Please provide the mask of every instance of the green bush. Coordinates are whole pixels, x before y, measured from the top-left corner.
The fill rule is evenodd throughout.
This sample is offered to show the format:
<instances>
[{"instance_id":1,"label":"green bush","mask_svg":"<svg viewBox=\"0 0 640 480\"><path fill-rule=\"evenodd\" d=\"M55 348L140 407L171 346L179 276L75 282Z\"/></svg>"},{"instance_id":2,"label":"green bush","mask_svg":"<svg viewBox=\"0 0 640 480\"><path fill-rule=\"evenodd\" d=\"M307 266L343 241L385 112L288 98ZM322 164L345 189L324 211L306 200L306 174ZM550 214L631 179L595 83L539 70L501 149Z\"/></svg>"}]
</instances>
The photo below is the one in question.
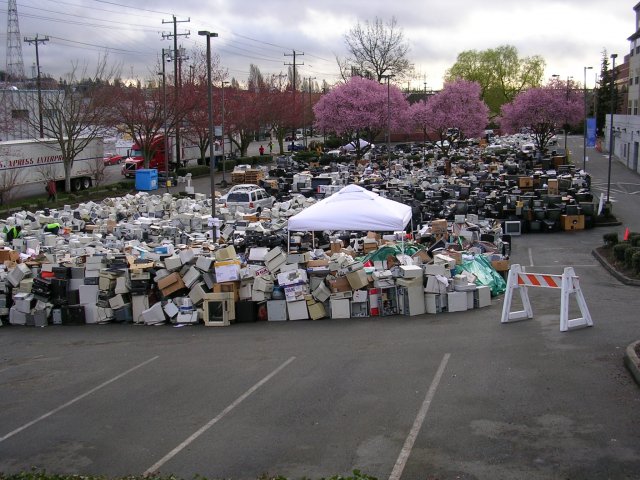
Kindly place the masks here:
<instances>
[{"instance_id":1,"label":"green bush","mask_svg":"<svg viewBox=\"0 0 640 480\"><path fill-rule=\"evenodd\" d=\"M222 173L223 169L223 164L224 166L224 171L227 172L231 172L233 171L236 164L234 160L227 160L223 162L218 162L217 167L217 171Z\"/></svg>"},{"instance_id":2,"label":"green bush","mask_svg":"<svg viewBox=\"0 0 640 480\"><path fill-rule=\"evenodd\" d=\"M316 151L299 151L295 153L295 158L300 160L307 161L314 161L320 157L320 153L319 155Z\"/></svg>"},{"instance_id":3,"label":"green bush","mask_svg":"<svg viewBox=\"0 0 640 480\"><path fill-rule=\"evenodd\" d=\"M328 137L324 144L326 148L333 149L339 148L342 144L342 140L340 138L336 137Z\"/></svg>"},{"instance_id":4,"label":"green bush","mask_svg":"<svg viewBox=\"0 0 640 480\"><path fill-rule=\"evenodd\" d=\"M636 247L640 246L640 234L636 233L633 233L629 235L629 243L634 247Z\"/></svg>"},{"instance_id":5,"label":"green bush","mask_svg":"<svg viewBox=\"0 0 640 480\"><path fill-rule=\"evenodd\" d=\"M625 258L625 251L632 246L628 243L624 242L625 243L619 243L613 246L613 252L614 256L617 261L623 262Z\"/></svg>"},{"instance_id":6,"label":"green bush","mask_svg":"<svg viewBox=\"0 0 640 480\"><path fill-rule=\"evenodd\" d=\"M614 232L610 232L603 235L603 240L606 247L611 247L619 243L618 233Z\"/></svg>"},{"instance_id":7,"label":"green bush","mask_svg":"<svg viewBox=\"0 0 640 480\"><path fill-rule=\"evenodd\" d=\"M175 171L178 176L184 176L189 173L194 177L204 176L208 175L210 171L210 167L206 165L199 165L191 167L185 168L180 168Z\"/></svg>"},{"instance_id":8,"label":"green bush","mask_svg":"<svg viewBox=\"0 0 640 480\"><path fill-rule=\"evenodd\" d=\"M637 253L640 253L640 247L633 247L629 246L625 251L624 256L625 265L629 268L632 268L632 260L633 256Z\"/></svg>"},{"instance_id":9,"label":"green bush","mask_svg":"<svg viewBox=\"0 0 640 480\"><path fill-rule=\"evenodd\" d=\"M638 274L640 273L640 253L635 253L632 258L632 268L635 273Z\"/></svg>"}]
</instances>

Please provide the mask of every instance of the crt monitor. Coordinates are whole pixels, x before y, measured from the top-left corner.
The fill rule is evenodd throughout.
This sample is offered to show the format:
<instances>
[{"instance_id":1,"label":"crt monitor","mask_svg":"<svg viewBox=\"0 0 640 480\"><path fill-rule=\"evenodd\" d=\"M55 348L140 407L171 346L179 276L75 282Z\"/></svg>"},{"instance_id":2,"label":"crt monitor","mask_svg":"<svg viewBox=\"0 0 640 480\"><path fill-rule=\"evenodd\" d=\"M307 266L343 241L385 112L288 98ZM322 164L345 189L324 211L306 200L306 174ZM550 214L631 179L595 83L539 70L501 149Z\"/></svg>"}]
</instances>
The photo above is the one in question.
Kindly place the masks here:
<instances>
[{"instance_id":1,"label":"crt monitor","mask_svg":"<svg viewBox=\"0 0 640 480\"><path fill-rule=\"evenodd\" d=\"M521 222L519 221L504 221L503 230L504 234L513 236L522 234L521 233Z\"/></svg>"}]
</instances>

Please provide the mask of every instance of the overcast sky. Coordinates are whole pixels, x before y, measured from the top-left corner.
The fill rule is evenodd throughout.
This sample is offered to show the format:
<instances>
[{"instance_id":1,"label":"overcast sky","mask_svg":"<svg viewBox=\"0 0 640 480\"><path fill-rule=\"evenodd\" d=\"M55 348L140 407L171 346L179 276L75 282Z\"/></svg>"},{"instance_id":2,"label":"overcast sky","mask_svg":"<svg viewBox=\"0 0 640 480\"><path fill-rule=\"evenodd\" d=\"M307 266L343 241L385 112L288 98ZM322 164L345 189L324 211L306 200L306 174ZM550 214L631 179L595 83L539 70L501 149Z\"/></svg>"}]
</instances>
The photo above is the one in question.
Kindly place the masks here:
<instances>
[{"instance_id":1,"label":"overcast sky","mask_svg":"<svg viewBox=\"0 0 640 480\"><path fill-rule=\"evenodd\" d=\"M256 64L264 75L285 72L293 49L305 55L297 57L300 75L333 84L339 79L335 58L346 54L344 35L353 25L378 17L388 21L394 15L410 46L409 58L415 67L414 86L422 88L426 77L427 88L440 89L445 71L455 62L458 53L473 49L482 50L506 44L515 45L521 57L540 54L546 61L546 79L555 74L583 81L583 66L593 66L596 73L599 69L602 49L619 54L618 63L629 50L628 38L635 30L634 0L494 0L395 0L179 0L138 0L134 2L95 0L17 0L21 37L49 36L49 42L39 47L42 72L57 78L71 70L72 62L93 65L98 56L108 50L109 62L122 64L122 78L148 78L152 76L161 48L172 48L172 41L162 39L162 33L172 33L172 15L191 22L178 22L178 34L192 32L188 37L179 36L179 42L189 51L197 45L204 47L205 39L197 35L198 30L209 30L218 33L220 37L212 39L212 50L219 54L231 77L246 82L250 63ZM22 43L25 72L30 77L35 61L35 46ZM7 29L0 32L0 56L3 70L6 63ZM8 1L2 0L1 25L7 26ZM588 72L587 87L593 86L594 72Z\"/></svg>"}]
</instances>

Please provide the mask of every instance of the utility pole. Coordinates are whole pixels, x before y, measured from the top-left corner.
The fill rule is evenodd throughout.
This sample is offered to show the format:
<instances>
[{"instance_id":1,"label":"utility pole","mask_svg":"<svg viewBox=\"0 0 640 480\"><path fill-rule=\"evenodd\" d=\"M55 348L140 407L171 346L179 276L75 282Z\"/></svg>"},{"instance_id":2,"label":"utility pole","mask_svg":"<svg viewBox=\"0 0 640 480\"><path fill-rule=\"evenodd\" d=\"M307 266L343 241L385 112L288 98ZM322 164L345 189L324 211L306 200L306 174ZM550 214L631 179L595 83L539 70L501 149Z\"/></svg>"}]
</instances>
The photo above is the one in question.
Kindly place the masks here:
<instances>
[{"instance_id":1,"label":"utility pole","mask_svg":"<svg viewBox=\"0 0 640 480\"><path fill-rule=\"evenodd\" d=\"M284 56L289 56L293 57L293 63L284 63L284 65L289 66L293 66L293 83L292 87L293 95L293 109L294 117L293 115L294 120L292 124L292 154L294 151L293 145L295 145L295 133L296 129L295 124L295 116L296 94L296 66L300 65L304 65L304 63L296 63L296 56L298 55L302 56L305 53L299 53L292 49L292 54L284 54Z\"/></svg>"},{"instance_id":2,"label":"utility pole","mask_svg":"<svg viewBox=\"0 0 640 480\"><path fill-rule=\"evenodd\" d=\"M39 132L40 138L44 138L43 119L43 112L41 86L41 76L39 60L39 50L38 46L41 42L43 44L49 40L49 36L45 36L45 38L39 38L38 34L36 34L35 38L29 38L25 37L24 41L29 44L35 44L36 54L37 83L38 103L39 127Z\"/></svg>"},{"instance_id":3,"label":"utility pole","mask_svg":"<svg viewBox=\"0 0 640 480\"><path fill-rule=\"evenodd\" d=\"M166 82L166 71L165 64L167 51L163 47L162 52L162 71L158 74L162 76L163 104L163 111L164 143L164 157L165 179L165 183L166 191L169 192L169 188L170 182L169 178L168 145L167 111Z\"/></svg>"},{"instance_id":4,"label":"utility pole","mask_svg":"<svg viewBox=\"0 0 640 480\"><path fill-rule=\"evenodd\" d=\"M312 118L313 120L312 103L312 84L311 82L317 78L315 77L308 77L308 89L309 95L310 117L310 138L312 135L313 131ZM306 132L305 130L305 134L306 136Z\"/></svg>"},{"instance_id":5,"label":"utility pole","mask_svg":"<svg viewBox=\"0 0 640 480\"><path fill-rule=\"evenodd\" d=\"M173 38L174 70L174 89L175 91L174 98L178 98L180 86L179 79L178 58L180 54L177 44L177 36L183 36L187 37L190 35L190 31L180 34L177 33L177 23L191 22L189 17L187 20L177 20L175 15L173 15L172 20L168 21L162 20L162 24L173 23L173 33L166 34L162 32L162 38L165 39ZM180 137L180 131L179 124L176 122L175 129L176 159L176 164L180 167L181 160Z\"/></svg>"}]
</instances>

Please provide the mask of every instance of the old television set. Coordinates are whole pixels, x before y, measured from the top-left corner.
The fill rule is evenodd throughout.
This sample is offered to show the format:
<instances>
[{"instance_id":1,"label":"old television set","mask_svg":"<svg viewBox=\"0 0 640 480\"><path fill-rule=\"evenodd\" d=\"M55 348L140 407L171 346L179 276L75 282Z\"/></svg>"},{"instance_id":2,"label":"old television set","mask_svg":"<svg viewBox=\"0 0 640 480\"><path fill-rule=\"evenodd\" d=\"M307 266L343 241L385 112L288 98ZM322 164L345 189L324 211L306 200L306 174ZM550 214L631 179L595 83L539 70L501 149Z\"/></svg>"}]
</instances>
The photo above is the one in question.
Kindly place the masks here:
<instances>
[{"instance_id":1,"label":"old television set","mask_svg":"<svg viewBox=\"0 0 640 480\"><path fill-rule=\"evenodd\" d=\"M521 235L521 221L507 220L503 222L503 230L504 234L514 236Z\"/></svg>"},{"instance_id":2,"label":"old television set","mask_svg":"<svg viewBox=\"0 0 640 480\"><path fill-rule=\"evenodd\" d=\"M204 317L203 319L205 326L226 326L230 325L231 321L235 319L235 311L234 292L225 292L223 293L207 293L203 299L203 309Z\"/></svg>"}]
</instances>

